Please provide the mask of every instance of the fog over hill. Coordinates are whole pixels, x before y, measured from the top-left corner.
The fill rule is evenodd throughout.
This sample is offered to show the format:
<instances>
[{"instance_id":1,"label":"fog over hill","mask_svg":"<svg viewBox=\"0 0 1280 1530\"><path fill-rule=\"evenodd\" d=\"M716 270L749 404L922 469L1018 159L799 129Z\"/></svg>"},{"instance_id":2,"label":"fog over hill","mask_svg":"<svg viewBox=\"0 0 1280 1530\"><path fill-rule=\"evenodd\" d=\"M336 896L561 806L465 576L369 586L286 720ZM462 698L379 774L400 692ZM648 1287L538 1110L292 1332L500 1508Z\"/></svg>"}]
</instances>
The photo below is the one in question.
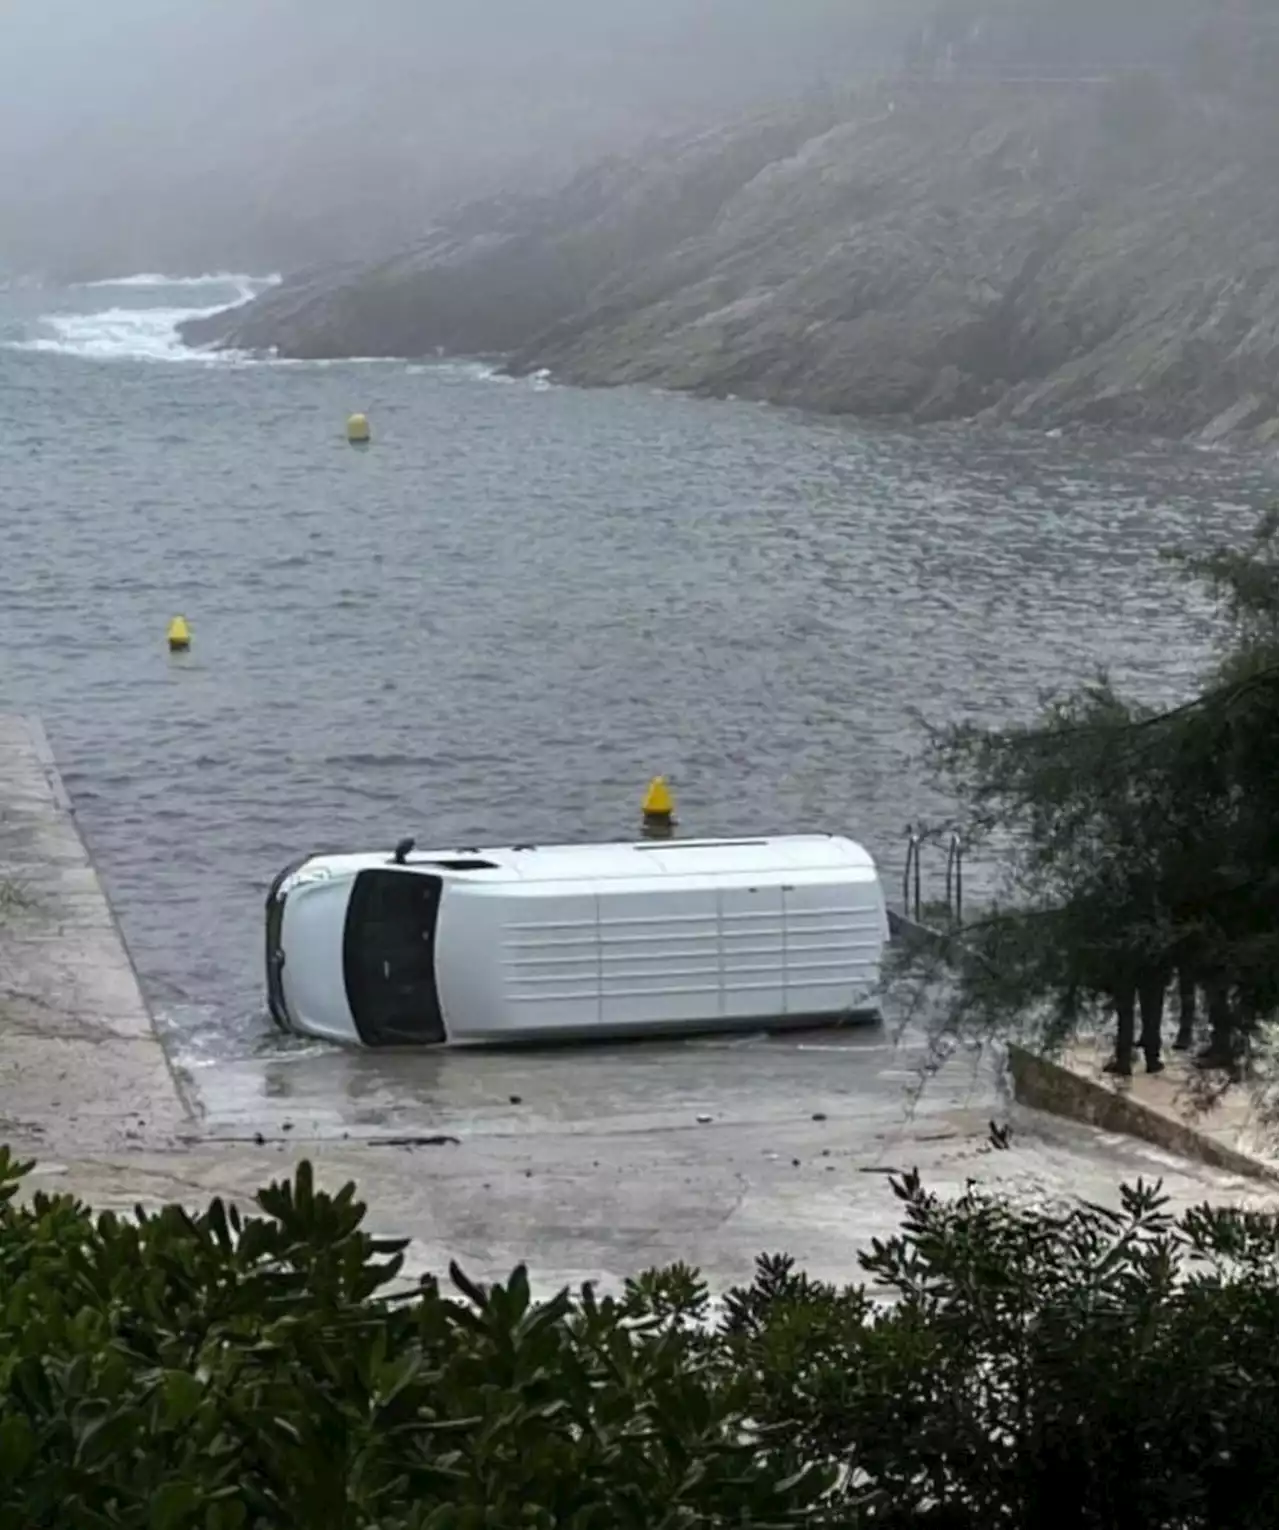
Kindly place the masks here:
<instances>
[{"instance_id":1,"label":"fog over hill","mask_svg":"<svg viewBox=\"0 0 1280 1530\"><path fill-rule=\"evenodd\" d=\"M547 183L608 150L629 147L655 131L719 120L762 100L807 90L844 71L882 67L898 58L917 0L444 0L373 0L364 7L324 0L8 0L0 10L0 269L90 276L140 270L277 269L371 253L411 237L444 201L516 184Z\"/></svg>"},{"instance_id":2,"label":"fog over hill","mask_svg":"<svg viewBox=\"0 0 1280 1530\"><path fill-rule=\"evenodd\" d=\"M373 0L363 9L320 0L11 0L0 12L0 269L67 280L141 271L284 270L295 277L245 308L186 327L188 340L311 356L501 352L516 371L545 367L578 383L648 382L865 414L1081 421L1211 437L1273 432L1276 409L1276 8L1274 0L540 0Z\"/></svg>"},{"instance_id":3,"label":"fog over hill","mask_svg":"<svg viewBox=\"0 0 1280 1530\"><path fill-rule=\"evenodd\" d=\"M445 210L400 250L359 266L310 271L243 308L185 326L188 340L303 357L499 352L517 372L543 368L578 384L648 383L867 415L903 415L919 420L986 416L1042 426L1074 421L1176 435L1270 437L1276 421L1276 248L1275 11L1256 0L1075 0L942 0L906 41L903 69L877 81L851 74L786 106L671 134L629 155L609 155L553 187L535 185Z\"/></svg>"},{"instance_id":4,"label":"fog over hill","mask_svg":"<svg viewBox=\"0 0 1280 1530\"><path fill-rule=\"evenodd\" d=\"M282 269L379 253L412 239L450 202L504 189L549 186L606 153L632 150L650 134L723 124L738 115L904 67L1063 73L1176 64L1196 26L1223 37L1265 6L1258 0L372 0L363 7L327 0L8 0L0 9L0 270L91 276L159 268L192 274L212 268Z\"/></svg>"}]
</instances>

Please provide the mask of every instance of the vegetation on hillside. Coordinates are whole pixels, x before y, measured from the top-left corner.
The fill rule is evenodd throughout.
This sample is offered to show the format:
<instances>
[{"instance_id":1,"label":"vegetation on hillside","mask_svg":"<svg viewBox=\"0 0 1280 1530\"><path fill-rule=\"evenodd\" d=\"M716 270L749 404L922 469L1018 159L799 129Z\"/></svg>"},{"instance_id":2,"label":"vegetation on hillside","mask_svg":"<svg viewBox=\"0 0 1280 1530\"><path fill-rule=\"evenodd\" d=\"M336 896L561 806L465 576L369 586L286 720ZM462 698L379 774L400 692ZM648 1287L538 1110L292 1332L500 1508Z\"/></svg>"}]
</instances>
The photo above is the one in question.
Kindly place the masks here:
<instances>
[{"instance_id":1,"label":"vegetation on hillside","mask_svg":"<svg viewBox=\"0 0 1280 1530\"><path fill-rule=\"evenodd\" d=\"M1180 1008L1177 1046L1194 1044L1201 1000L1210 1025L1200 1062L1235 1069L1277 1006L1277 558L1275 515L1269 513L1247 546L1176 560L1185 576L1201 583L1216 600L1220 641L1198 693L1170 709L1146 707L1121 696L1105 677L1050 702L1034 724L1005 728L960 724L933 734L930 760L943 785L961 805L959 831L970 848L997 842L1006 856L1008 879L998 900L934 951L913 953L911 976L947 979L951 993L950 1022L964 1028L1008 1030L1035 1015L1052 1043L1109 1010L1116 1020L1115 1072L1129 1073L1137 1039L1150 1072L1161 1068L1161 1025L1167 992L1176 987Z\"/></svg>"},{"instance_id":2,"label":"vegetation on hillside","mask_svg":"<svg viewBox=\"0 0 1280 1530\"><path fill-rule=\"evenodd\" d=\"M309 1166L260 1192L252 1216L213 1201L203 1212L96 1216L68 1196L15 1198L23 1168L0 1148L0 1523L33 1530L706 1530L732 1526L988 1530L1056 1523L1100 1530L1269 1530L1277 1518L1277 1292L1274 1218L1202 1208L1174 1221L1152 1187L1124 1189L1121 1210L1020 1211L975 1194L940 1202L909 1175L892 1184L903 1208L903 1231L862 1258L868 1289L813 1283L781 1256L761 1258L754 1282L731 1292L715 1313L697 1273L681 1266L637 1277L618 1300L584 1289L534 1302L525 1270L488 1287L451 1268L451 1292L430 1279L396 1292L403 1245L367 1235L351 1184L333 1196L316 1189Z\"/></svg>"}]
</instances>

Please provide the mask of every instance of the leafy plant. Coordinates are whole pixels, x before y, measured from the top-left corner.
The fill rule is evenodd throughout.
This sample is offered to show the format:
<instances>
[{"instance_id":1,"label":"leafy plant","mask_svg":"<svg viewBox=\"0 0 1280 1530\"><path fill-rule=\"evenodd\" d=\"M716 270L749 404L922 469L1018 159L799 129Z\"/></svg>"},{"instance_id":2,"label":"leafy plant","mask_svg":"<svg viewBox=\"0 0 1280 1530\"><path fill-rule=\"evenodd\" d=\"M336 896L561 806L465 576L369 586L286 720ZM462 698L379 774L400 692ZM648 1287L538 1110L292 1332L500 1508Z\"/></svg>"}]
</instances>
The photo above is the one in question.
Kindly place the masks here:
<instances>
[{"instance_id":1,"label":"leafy plant","mask_svg":"<svg viewBox=\"0 0 1280 1530\"><path fill-rule=\"evenodd\" d=\"M873 1289L813 1282L784 1255L761 1257L753 1283L730 1292L714 1318L705 1282L685 1265L638 1275L616 1299L585 1288L534 1302L523 1266L505 1282L482 1286L451 1265L448 1291L429 1278L406 1296L390 1293L403 1245L367 1235L354 1189L317 1190L309 1165L259 1193L255 1215L212 1201L205 1211L96 1216L70 1196L16 1196L27 1165L0 1148L0 1525L69 1530L673 1530L1036 1525L1224 1530L1274 1524L1276 1510L1276 1221L1203 1208L1174 1222L1154 1188L1126 1189L1119 1213L1088 1205L1058 1213L1017 1211L973 1193L941 1202L910 1175L895 1182L904 1228L862 1259Z\"/></svg>"},{"instance_id":2,"label":"leafy plant","mask_svg":"<svg viewBox=\"0 0 1280 1530\"><path fill-rule=\"evenodd\" d=\"M93 1213L72 1198L38 1193L21 1205L14 1192L27 1167L0 1153L0 1524L78 1530L259 1530L464 1530L516 1526L530 1530L810 1524L830 1477L781 1440L763 1447L747 1427L725 1374L707 1364L697 1336L668 1321L660 1282L640 1287L631 1302L598 1301L590 1291L536 1304L522 1267L504 1283L481 1286L452 1266L450 1295L429 1279L406 1299L386 1292L402 1263L402 1244L368 1236L353 1185L331 1195L316 1188L309 1165L259 1193L256 1216L214 1201L198 1216L173 1206L129 1219Z\"/></svg>"},{"instance_id":3,"label":"leafy plant","mask_svg":"<svg viewBox=\"0 0 1280 1530\"><path fill-rule=\"evenodd\" d=\"M726 1354L753 1386L752 1409L765 1426L799 1432L808 1456L841 1465L841 1480L859 1493L866 1526L1029 1527L1045 1524L1161 1530L1269 1526L1276 1515L1276 1230L1274 1218L1200 1208L1175 1221L1155 1186L1125 1188L1119 1210L1082 1204L1057 1212L1019 1210L971 1190L953 1203L940 1201L909 1174L893 1184L904 1210L903 1230L862 1257L863 1270L893 1300L877 1307L861 1287L838 1291L810 1284L782 1260L761 1261L754 1286L731 1293L725 1325Z\"/></svg>"}]
</instances>

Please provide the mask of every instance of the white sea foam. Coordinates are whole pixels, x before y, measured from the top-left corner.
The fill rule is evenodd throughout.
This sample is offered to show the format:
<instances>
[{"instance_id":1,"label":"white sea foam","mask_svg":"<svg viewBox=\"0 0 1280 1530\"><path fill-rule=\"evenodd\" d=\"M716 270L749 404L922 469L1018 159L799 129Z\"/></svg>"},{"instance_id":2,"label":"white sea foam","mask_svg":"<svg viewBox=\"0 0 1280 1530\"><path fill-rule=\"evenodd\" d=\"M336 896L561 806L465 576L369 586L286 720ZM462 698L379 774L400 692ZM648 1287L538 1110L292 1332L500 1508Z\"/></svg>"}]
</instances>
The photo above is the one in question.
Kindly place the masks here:
<instances>
[{"instance_id":1,"label":"white sea foam","mask_svg":"<svg viewBox=\"0 0 1280 1530\"><path fill-rule=\"evenodd\" d=\"M361 365L406 365L386 357L361 357L312 360L278 357L272 352L223 351L187 345L179 335L179 326L188 320L208 316L245 303L280 281L280 277L227 273L172 278L158 273L142 273L60 289L64 307L32 317L18 337L0 343L0 348L105 361L135 361L313 368ZM445 381L462 383L493 382L509 385L521 383L539 392L551 386L549 374L542 370L525 379L511 377L491 361L441 358L404 367L407 373L432 373ZM114 289L122 289L111 306L92 308L91 290L103 292L102 303Z\"/></svg>"},{"instance_id":2,"label":"white sea foam","mask_svg":"<svg viewBox=\"0 0 1280 1530\"><path fill-rule=\"evenodd\" d=\"M185 345L176 328L184 320L217 312L225 304L209 308L190 309L170 308L112 308L90 313L57 313L43 316L39 322L40 334L11 343L11 349L53 353L92 359L135 359L167 361L193 359L210 360L209 354Z\"/></svg>"},{"instance_id":3,"label":"white sea foam","mask_svg":"<svg viewBox=\"0 0 1280 1530\"><path fill-rule=\"evenodd\" d=\"M180 304L172 299L151 305L136 300L96 309L79 306L39 315L22 338L8 342L8 349L50 353L96 360L199 361L206 363L241 359L230 353L217 354L184 344L177 327L188 319L203 317L247 302L280 278L232 274L175 278L144 273L69 289L67 295L92 288L164 291L173 287L201 292L204 302Z\"/></svg>"},{"instance_id":4,"label":"white sea foam","mask_svg":"<svg viewBox=\"0 0 1280 1530\"><path fill-rule=\"evenodd\" d=\"M279 274L259 277L243 273L218 272L192 276L173 276L157 273L139 273L76 284L80 289L127 288L148 288L226 286L234 288L250 287L256 290L278 284L282 279Z\"/></svg>"}]
</instances>

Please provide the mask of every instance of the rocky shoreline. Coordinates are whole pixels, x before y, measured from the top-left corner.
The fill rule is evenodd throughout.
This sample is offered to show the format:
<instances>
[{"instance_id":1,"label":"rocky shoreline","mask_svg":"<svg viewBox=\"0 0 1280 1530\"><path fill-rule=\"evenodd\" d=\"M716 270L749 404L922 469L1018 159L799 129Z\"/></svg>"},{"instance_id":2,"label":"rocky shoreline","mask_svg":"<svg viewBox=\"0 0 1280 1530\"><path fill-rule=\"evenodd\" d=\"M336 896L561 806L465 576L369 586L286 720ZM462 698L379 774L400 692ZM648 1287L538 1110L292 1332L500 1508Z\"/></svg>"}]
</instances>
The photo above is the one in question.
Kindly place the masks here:
<instances>
[{"instance_id":1,"label":"rocky shoreline","mask_svg":"<svg viewBox=\"0 0 1280 1530\"><path fill-rule=\"evenodd\" d=\"M1276 186L1274 132L1259 132L1258 111L1139 78L1035 82L889 81L604 161L548 194L492 198L454 209L413 246L385 260L303 273L248 305L184 325L187 342L298 358L499 354L516 374L546 369L563 382L596 386L636 383L803 406L824 412L925 421L974 418L1045 428L1070 424L1242 443L1274 440L1277 410Z\"/></svg>"}]
</instances>

